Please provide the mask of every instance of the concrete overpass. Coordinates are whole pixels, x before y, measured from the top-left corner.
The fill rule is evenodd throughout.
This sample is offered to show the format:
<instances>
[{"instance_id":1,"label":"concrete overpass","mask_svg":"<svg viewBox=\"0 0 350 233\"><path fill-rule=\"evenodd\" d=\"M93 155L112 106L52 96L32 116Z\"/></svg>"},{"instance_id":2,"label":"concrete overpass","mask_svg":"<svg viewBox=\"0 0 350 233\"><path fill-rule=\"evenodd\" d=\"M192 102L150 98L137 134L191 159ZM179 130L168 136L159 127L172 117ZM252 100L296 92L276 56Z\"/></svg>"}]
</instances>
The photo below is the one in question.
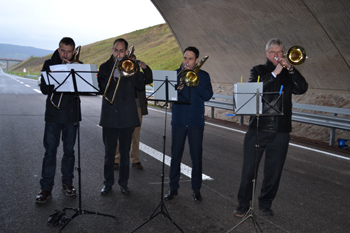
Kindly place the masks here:
<instances>
[{"instance_id":1,"label":"concrete overpass","mask_svg":"<svg viewBox=\"0 0 350 233\"><path fill-rule=\"evenodd\" d=\"M18 62L18 63L23 61L24 60L16 59L12 59L4 58L0 58L0 61L5 61L6 63L6 70L9 71L9 62Z\"/></svg>"},{"instance_id":2,"label":"concrete overpass","mask_svg":"<svg viewBox=\"0 0 350 233\"><path fill-rule=\"evenodd\" d=\"M233 83L239 82L242 75L244 81L248 81L249 73L252 66L266 62L264 48L266 43L270 38L275 37L282 39L287 49L294 45L300 45L306 49L308 57L305 63L297 67L309 82L310 87L308 93L300 97L295 97L295 101L305 103L350 108L350 0L287 0L283 1L265 0L234 0L181 0L175 1L151 0L166 21L177 41L181 50L190 45L198 47L201 52L200 57L209 56L209 60L201 67L208 71L211 75L215 93L232 94Z\"/></svg>"}]
</instances>

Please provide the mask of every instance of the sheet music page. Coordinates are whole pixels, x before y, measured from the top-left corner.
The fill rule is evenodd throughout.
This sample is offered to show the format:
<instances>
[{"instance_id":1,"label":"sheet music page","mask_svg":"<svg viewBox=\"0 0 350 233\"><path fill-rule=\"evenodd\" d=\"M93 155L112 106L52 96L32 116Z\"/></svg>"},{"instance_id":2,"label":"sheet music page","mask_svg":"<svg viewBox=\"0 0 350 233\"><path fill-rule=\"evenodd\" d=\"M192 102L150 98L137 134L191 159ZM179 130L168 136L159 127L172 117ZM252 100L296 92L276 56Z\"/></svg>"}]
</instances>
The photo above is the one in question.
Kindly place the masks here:
<instances>
[{"instance_id":1,"label":"sheet music page","mask_svg":"<svg viewBox=\"0 0 350 233\"><path fill-rule=\"evenodd\" d=\"M41 76L44 80L47 85L51 85L51 83L49 79L48 78L47 72L46 71L42 71L41 74L43 76Z\"/></svg>"},{"instance_id":2,"label":"sheet music page","mask_svg":"<svg viewBox=\"0 0 350 233\"><path fill-rule=\"evenodd\" d=\"M51 73L47 77L51 84L55 86L57 92L75 92L74 88L73 79L71 72L72 68L75 72L75 77L77 85L77 92L85 92L94 93L99 92L95 88L99 89L98 88L97 73L97 66L94 64L83 64L73 63L71 64L63 64L50 66ZM59 88L58 86L62 83L63 83ZM94 87L90 86L89 84L93 85Z\"/></svg>"},{"instance_id":3,"label":"sheet music page","mask_svg":"<svg viewBox=\"0 0 350 233\"><path fill-rule=\"evenodd\" d=\"M69 70L74 69L76 78L78 92L89 92L89 93L93 92L93 93L98 91L91 86L92 85L98 89L97 72L97 65L93 64L81 64L73 63L71 64L67 64L67 69Z\"/></svg>"},{"instance_id":4,"label":"sheet music page","mask_svg":"<svg viewBox=\"0 0 350 233\"><path fill-rule=\"evenodd\" d=\"M262 99L261 95L263 92L263 84L262 82L256 83L251 82L253 83L238 83L234 84L234 93L235 109L235 114L237 115L241 114L242 115L253 115L257 114L257 104L256 100L257 96L257 90L259 90L259 114L262 114Z\"/></svg>"},{"instance_id":5,"label":"sheet music page","mask_svg":"<svg viewBox=\"0 0 350 233\"><path fill-rule=\"evenodd\" d=\"M50 78L50 83L54 85L56 89L57 92L74 92L74 88L72 78L70 77L67 78L67 77L70 73L70 69L67 68L67 64L61 64L57 65L54 65L50 66L50 70L52 71L48 76L49 80ZM59 87L57 87L61 84L63 84Z\"/></svg>"}]
</instances>

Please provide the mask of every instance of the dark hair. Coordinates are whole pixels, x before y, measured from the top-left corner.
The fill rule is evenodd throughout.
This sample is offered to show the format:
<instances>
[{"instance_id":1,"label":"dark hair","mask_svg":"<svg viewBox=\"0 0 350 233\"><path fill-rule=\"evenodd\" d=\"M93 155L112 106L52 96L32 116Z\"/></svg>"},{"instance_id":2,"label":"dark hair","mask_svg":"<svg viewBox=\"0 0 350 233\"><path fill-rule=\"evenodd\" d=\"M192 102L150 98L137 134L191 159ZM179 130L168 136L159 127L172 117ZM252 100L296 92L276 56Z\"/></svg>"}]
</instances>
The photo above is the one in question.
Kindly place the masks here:
<instances>
[{"instance_id":1,"label":"dark hair","mask_svg":"<svg viewBox=\"0 0 350 233\"><path fill-rule=\"evenodd\" d=\"M62 42L62 44L67 45L73 46L75 49L75 43L73 39L69 37L65 37L61 39L59 43L59 46Z\"/></svg>"},{"instance_id":2,"label":"dark hair","mask_svg":"<svg viewBox=\"0 0 350 233\"><path fill-rule=\"evenodd\" d=\"M192 51L194 54L195 52L196 60L199 56L199 50L195 47L191 46L189 47L188 47L184 50L183 54L184 53L187 51Z\"/></svg>"},{"instance_id":3,"label":"dark hair","mask_svg":"<svg viewBox=\"0 0 350 233\"><path fill-rule=\"evenodd\" d=\"M113 46L118 42L123 42L125 45L125 49L128 49L128 43L125 39L121 38L119 38L115 40L113 44Z\"/></svg>"}]
</instances>

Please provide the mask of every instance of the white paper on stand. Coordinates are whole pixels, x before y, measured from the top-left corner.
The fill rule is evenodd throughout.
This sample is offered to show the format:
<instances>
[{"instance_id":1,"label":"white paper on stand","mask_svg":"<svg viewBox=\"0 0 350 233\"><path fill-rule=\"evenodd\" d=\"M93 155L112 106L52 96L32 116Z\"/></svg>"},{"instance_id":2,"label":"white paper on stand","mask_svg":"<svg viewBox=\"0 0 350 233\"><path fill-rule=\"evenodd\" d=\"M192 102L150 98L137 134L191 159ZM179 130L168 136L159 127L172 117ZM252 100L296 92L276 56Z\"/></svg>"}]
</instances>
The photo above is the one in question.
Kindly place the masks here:
<instances>
[{"instance_id":1,"label":"white paper on stand","mask_svg":"<svg viewBox=\"0 0 350 233\"><path fill-rule=\"evenodd\" d=\"M73 80L71 72L72 68L75 72L75 76L77 85L77 92L87 92L92 93L99 92L94 88L98 89L97 72L97 66L94 64L78 64L74 63L72 64L66 64L54 65L50 66L51 71L47 76L47 72L41 72L47 84L54 85L56 92L75 92L74 87ZM94 86L95 88L91 87Z\"/></svg>"},{"instance_id":2,"label":"white paper on stand","mask_svg":"<svg viewBox=\"0 0 350 233\"><path fill-rule=\"evenodd\" d=\"M238 83L234 84L234 106L235 106L234 110L236 115L253 115L258 114L256 113L262 114L263 105L262 103L263 83L261 82L257 83L252 82L248 83ZM259 103L258 112L257 110L257 97L258 99ZM259 93L258 95L256 94Z\"/></svg>"}]
</instances>

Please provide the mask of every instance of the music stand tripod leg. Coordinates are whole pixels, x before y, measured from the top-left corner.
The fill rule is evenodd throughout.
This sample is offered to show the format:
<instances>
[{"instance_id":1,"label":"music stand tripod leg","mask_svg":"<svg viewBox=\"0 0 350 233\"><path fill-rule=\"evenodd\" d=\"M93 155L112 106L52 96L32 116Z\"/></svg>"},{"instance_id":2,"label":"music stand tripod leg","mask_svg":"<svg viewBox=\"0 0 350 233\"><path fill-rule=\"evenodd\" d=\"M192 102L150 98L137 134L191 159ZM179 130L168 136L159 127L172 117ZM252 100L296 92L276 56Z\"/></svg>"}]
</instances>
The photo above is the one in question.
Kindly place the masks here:
<instances>
[{"instance_id":1,"label":"music stand tripod leg","mask_svg":"<svg viewBox=\"0 0 350 233\"><path fill-rule=\"evenodd\" d=\"M165 157L165 153L166 137L167 117L167 111L169 100L168 98L169 94L168 85L169 81L167 76L164 82L165 83L166 97L166 101L164 105L165 107L165 118L164 127L163 146L163 154L162 169L161 178L162 176L161 183L161 199L160 203L156 208L148 220L131 232L135 232L160 214L161 214L166 217L177 227L179 231L184 232L172 219L169 214L164 204L163 196L164 192L164 177ZM159 212L156 211L160 208Z\"/></svg>"},{"instance_id":2,"label":"music stand tripod leg","mask_svg":"<svg viewBox=\"0 0 350 233\"><path fill-rule=\"evenodd\" d=\"M257 90L257 92L255 96L256 98L256 116L257 120L256 133L256 138L254 162L254 176L252 182L253 187L252 190L252 197L251 204L249 209L241 221L235 226L230 230L234 229L251 217L256 231L257 233L259 228L260 232L263 232L261 228L256 220L256 216L254 211L255 195L256 182L258 166L257 155L258 157L259 143L258 139L259 119L260 114L259 111L259 104L260 106L259 97L259 90Z\"/></svg>"},{"instance_id":3,"label":"music stand tripod leg","mask_svg":"<svg viewBox=\"0 0 350 233\"><path fill-rule=\"evenodd\" d=\"M62 210L65 214L65 210L71 210L75 211L75 213L71 218L67 218L67 220L60 229L60 231L62 231L68 223L76 217L83 214L90 214L99 215L116 219L116 217L111 215L104 214L96 212L85 210L82 209L82 203L81 196L82 198L81 183L81 165L80 160L81 162L80 149L80 125L78 117L81 113L80 108L80 101L79 94L76 81L75 71L72 69L71 71L74 89L75 96L77 103L77 119L76 123L77 131L77 147L78 147L77 151L78 159L77 158L78 167L76 168L78 172L78 189L79 203L79 207L77 208L66 207Z\"/></svg>"}]
</instances>

